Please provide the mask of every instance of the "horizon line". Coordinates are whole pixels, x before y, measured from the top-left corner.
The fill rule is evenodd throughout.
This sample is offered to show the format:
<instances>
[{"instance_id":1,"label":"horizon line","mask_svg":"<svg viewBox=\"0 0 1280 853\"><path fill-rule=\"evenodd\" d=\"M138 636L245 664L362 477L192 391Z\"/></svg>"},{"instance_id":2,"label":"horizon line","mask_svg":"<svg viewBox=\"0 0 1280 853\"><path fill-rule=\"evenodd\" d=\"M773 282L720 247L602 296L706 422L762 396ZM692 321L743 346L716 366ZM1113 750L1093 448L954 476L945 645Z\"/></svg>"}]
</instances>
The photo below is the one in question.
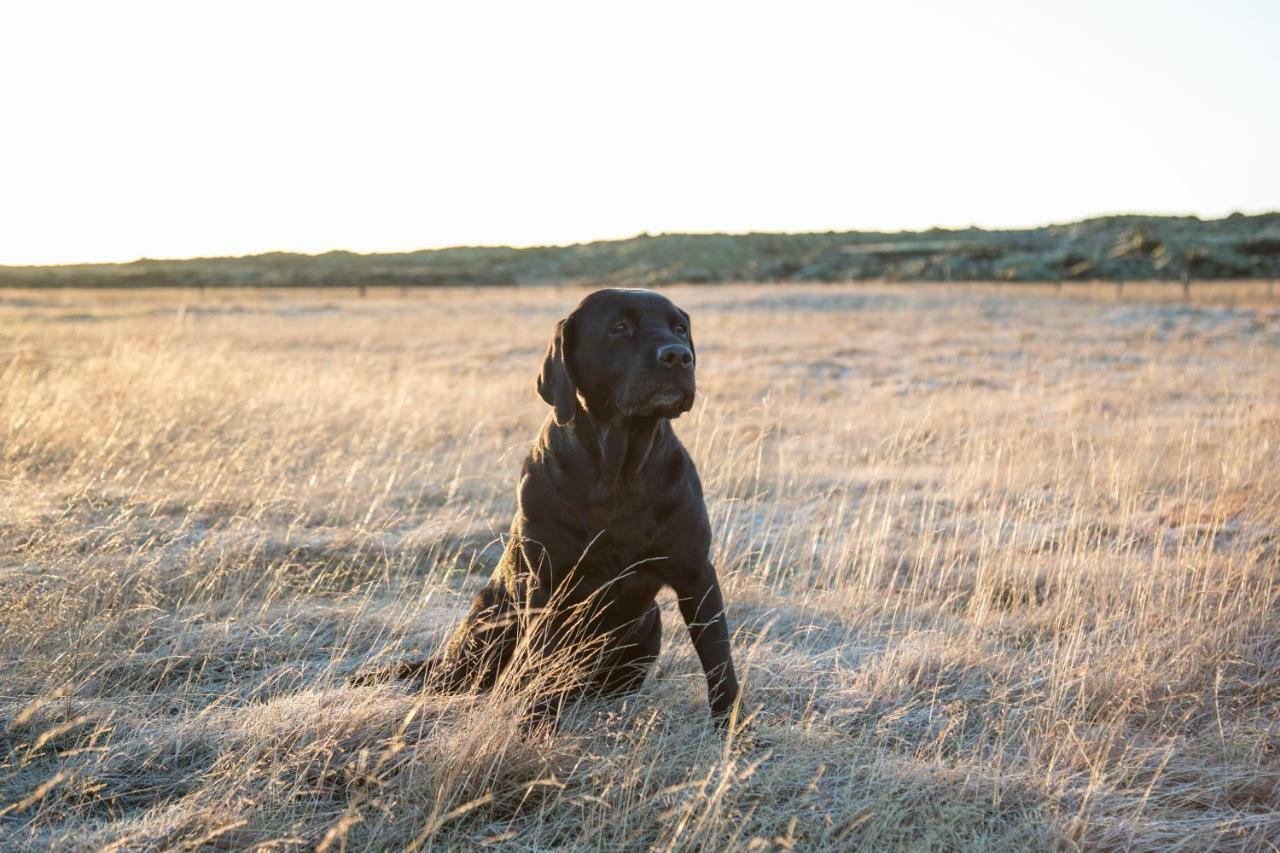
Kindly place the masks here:
<instances>
[{"instance_id":1,"label":"horizon line","mask_svg":"<svg viewBox=\"0 0 1280 853\"><path fill-rule=\"evenodd\" d=\"M56 263L0 264L0 269L50 269L80 267L121 266L151 262L168 263L248 259L274 255L289 255L307 258L315 258L333 254L342 254L366 257L419 254L470 249L563 249L607 243L619 243L637 239L687 236L692 237L806 236L850 234L918 235L938 231L952 232L975 231L991 233L1027 231L1080 224L1099 220L1121 218L1188 219L1204 222L1223 221L1234 218L1254 218L1280 214L1279 208L1256 210L1236 210L1220 216L1203 217L1194 213L1158 213L1142 211L1122 211L1092 215L1076 219L1045 222L1030 225L991 227L972 224L961 226L932 225L927 227L886 230L872 229L840 229L784 231L764 230L729 231L714 230L662 231L658 232L638 231L627 235L556 243L464 243L432 247L363 251L336 247L320 251L302 251L287 249L268 249L237 254L175 256L163 257L144 255L129 260L111 261L90 260Z\"/></svg>"}]
</instances>

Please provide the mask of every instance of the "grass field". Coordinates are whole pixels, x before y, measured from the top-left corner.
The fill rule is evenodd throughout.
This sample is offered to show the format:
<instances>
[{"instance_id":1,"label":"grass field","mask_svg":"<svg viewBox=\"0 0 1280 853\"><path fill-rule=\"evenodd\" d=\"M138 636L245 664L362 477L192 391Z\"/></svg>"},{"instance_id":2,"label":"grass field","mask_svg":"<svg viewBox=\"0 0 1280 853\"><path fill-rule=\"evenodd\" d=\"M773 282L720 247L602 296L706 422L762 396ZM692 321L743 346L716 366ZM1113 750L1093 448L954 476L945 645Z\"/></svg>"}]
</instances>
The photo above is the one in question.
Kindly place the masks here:
<instances>
[{"instance_id":1,"label":"grass field","mask_svg":"<svg viewBox=\"0 0 1280 853\"><path fill-rule=\"evenodd\" d=\"M570 288L325 293L7 292L0 303L0 849L382 848L504 845L513 849L916 849L997 848L1274 849L1280 842L1280 304L1241 290L1180 302L1114 298L1110 289L726 286L665 291L692 314L699 355L699 403L675 425L702 471L744 692L744 726L725 742L709 724L702 676L670 594L664 594L664 655L644 691L620 703L579 707L558 732L523 738L514 724L521 696L418 698L392 687L346 688L352 669L434 647L492 568L512 512L520 459L547 411L532 388L550 330L582 293Z\"/></svg>"}]
</instances>

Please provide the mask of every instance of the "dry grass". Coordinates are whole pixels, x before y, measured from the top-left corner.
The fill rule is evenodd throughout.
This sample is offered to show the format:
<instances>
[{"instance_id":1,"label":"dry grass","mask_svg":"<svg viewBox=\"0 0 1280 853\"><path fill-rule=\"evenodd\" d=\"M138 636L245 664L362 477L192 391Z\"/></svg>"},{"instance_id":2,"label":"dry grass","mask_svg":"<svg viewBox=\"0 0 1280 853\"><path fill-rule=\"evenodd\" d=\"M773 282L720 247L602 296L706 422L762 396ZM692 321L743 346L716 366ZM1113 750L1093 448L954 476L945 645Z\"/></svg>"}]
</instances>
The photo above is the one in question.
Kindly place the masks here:
<instances>
[{"instance_id":1,"label":"dry grass","mask_svg":"<svg viewBox=\"0 0 1280 853\"><path fill-rule=\"evenodd\" d=\"M512 726L520 696L416 699L390 687L347 689L342 676L367 662L431 649L492 565L511 512L519 461L545 412L531 389L547 334L579 294L570 290L441 291L356 298L334 294L7 293L0 306L0 846L8 848L394 848L500 844L515 848L1267 848L1280 838L1280 312L1267 302L1228 306L1117 302L1027 290L785 286L672 289L695 319L703 396L678 425L706 484L750 725L725 744L708 724L702 677L669 595L664 600L666 646L656 677L626 703L579 708L560 731L525 739Z\"/></svg>"}]
</instances>

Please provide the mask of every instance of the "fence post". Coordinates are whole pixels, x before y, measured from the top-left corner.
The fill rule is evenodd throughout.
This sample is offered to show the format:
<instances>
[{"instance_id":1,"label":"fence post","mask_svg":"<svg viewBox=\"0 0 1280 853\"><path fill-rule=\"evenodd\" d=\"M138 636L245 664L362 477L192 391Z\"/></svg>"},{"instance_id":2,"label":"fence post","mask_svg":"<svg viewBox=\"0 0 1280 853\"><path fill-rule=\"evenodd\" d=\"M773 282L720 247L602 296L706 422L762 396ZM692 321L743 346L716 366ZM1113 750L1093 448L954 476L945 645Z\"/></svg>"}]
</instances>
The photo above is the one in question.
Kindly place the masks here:
<instances>
[{"instance_id":1,"label":"fence post","mask_svg":"<svg viewBox=\"0 0 1280 853\"><path fill-rule=\"evenodd\" d=\"M1125 281L1122 277L1115 282L1115 294L1117 299L1121 299L1123 296L1123 292Z\"/></svg>"},{"instance_id":2,"label":"fence post","mask_svg":"<svg viewBox=\"0 0 1280 853\"><path fill-rule=\"evenodd\" d=\"M1191 279L1189 265L1184 265L1182 276L1182 291L1183 301L1190 301Z\"/></svg>"}]
</instances>

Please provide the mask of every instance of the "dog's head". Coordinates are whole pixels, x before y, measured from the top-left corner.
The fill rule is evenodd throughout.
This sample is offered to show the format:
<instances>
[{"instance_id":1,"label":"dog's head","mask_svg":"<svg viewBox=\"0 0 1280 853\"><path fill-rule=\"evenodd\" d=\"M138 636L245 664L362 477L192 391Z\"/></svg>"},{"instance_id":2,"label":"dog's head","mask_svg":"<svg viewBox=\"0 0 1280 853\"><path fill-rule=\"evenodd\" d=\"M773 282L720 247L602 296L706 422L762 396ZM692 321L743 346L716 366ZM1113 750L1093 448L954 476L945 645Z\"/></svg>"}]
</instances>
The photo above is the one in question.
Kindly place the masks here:
<instances>
[{"instance_id":1,"label":"dog's head","mask_svg":"<svg viewBox=\"0 0 1280 853\"><path fill-rule=\"evenodd\" d=\"M695 353L689 316L664 296L649 290L605 289L587 295L568 317L560 321L549 345L537 385L541 398L554 408L556 423L568 423L579 405L587 411L606 418L614 414L675 418L692 407L695 391Z\"/></svg>"}]
</instances>

